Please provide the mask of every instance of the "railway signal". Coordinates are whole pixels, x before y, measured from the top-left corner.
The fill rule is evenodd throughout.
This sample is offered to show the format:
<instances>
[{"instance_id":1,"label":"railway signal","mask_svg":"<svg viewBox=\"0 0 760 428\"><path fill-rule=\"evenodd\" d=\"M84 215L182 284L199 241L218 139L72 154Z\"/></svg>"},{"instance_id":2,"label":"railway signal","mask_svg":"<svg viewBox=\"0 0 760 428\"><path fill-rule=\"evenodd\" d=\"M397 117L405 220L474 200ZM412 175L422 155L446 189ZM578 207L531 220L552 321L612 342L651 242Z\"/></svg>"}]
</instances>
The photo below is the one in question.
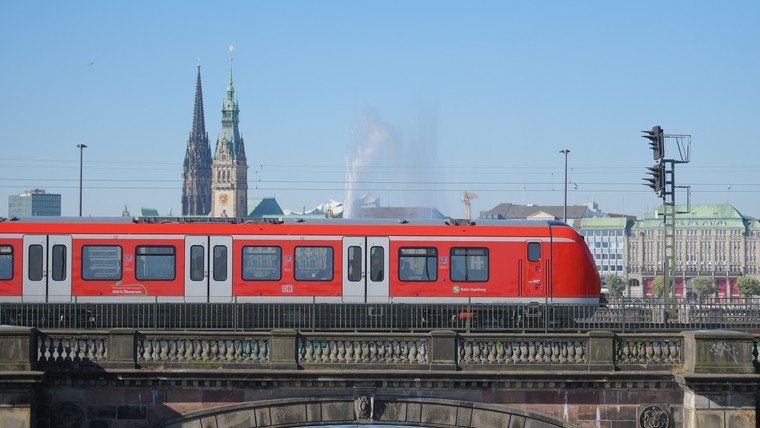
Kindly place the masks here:
<instances>
[{"instance_id":1,"label":"railway signal","mask_svg":"<svg viewBox=\"0 0 760 428\"><path fill-rule=\"evenodd\" d=\"M654 126L651 130L645 131L641 131L646 134L641 136L650 140L650 146L653 151L653 156L654 160L659 162L664 156L665 151L664 142L664 133L663 129L659 126Z\"/></svg>"},{"instance_id":2,"label":"railway signal","mask_svg":"<svg viewBox=\"0 0 760 428\"><path fill-rule=\"evenodd\" d=\"M644 178L647 183L643 183L654 190L653 191L661 198L664 196L665 188L666 174L665 167L665 163L661 162L651 167L647 167L649 176Z\"/></svg>"}]
</instances>

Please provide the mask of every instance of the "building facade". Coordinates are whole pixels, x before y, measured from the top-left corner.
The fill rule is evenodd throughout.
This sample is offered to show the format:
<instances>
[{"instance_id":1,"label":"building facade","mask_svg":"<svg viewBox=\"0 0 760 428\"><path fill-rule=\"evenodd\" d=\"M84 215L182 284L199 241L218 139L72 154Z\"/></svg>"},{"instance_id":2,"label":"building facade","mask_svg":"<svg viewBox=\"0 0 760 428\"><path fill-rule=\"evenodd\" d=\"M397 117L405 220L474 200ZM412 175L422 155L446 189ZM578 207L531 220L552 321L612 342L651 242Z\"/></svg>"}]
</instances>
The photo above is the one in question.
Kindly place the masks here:
<instances>
[{"instance_id":1,"label":"building facade","mask_svg":"<svg viewBox=\"0 0 760 428\"><path fill-rule=\"evenodd\" d=\"M216 147L212 167L211 194L212 192L211 213L212 217L242 217L247 216L247 169L248 169L243 139L239 131L239 110L237 101L235 97L232 76L232 57L230 57L230 75L227 90L227 96L222 108L222 128L217 139Z\"/></svg>"},{"instance_id":2,"label":"building facade","mask_svg":"<svg viewBox=\"0 0 760 428\"><path fill-rule=\"evenodd\" d=\"M736 281L741 275L758 275L758 244L760 228L757 220L745 217L729 204L710 204L706 205L691 205L686 213L686 206L676 206L675 239L673 275L673 282L677 297L688 297L692 294L691 279L701 276L713 278L718 291L716 298L734 298L740 296L736 289ZM643 220L637 221L630 231L628 249L628 275L630 280L640 283L642 296L651 296L651 284L654 278L664 274L664 219L655 212L647 215Z\"/></svg>"},{"instance_id":3,"label":"building facade","mask_svg":"<svg viewBox=\"0 0 760 428\"><path fill-rule=\"evenodd\" d=\"M208 135L205 128L205 124L200 69L200 63L198 66L192 128L188 140L183 169L182 216L207 216L211 211L211 195L212 161Z\"/></svg>"},{"instance_id":4,"label":"building facade","mask_svg":"<svg viewBox=\"0 0 760 428\"><path fill-rule=\"evenodd\" d=\"M587 218L581 219L579 232L584 238L594 258L598 272L601 277L611 274L623 277L626 273L626 267L628 263L626 251L626 246L630 228L634 225L634 221L626 217L606 217L604 218Z\"/></svg>"},{"instance_id":5,"label":"building facade","mask_svg":"<svg viewBox=\"0 0 760 428\"><path fill-rule=\"evenodd\" d=\"M17 195L9 195L8 216L11 217L34 216L61 216L61 194L55 194L47 193L42 189L31 189Z\"/></svg>"}]
</instances>

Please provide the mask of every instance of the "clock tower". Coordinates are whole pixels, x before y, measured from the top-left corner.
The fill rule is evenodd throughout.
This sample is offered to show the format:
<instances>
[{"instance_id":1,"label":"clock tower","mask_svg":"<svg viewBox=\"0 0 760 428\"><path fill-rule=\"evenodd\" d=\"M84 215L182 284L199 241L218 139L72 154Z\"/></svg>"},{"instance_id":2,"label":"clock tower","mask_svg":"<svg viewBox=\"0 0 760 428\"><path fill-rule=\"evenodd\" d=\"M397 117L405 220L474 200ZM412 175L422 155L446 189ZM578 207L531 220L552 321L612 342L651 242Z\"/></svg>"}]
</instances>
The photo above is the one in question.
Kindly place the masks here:
<instances>
[{"instance_id":1,"label":"clock tower","mask_svg":"<svg viewBox=\"0 0 760 428\"><path fill-rule=\"evenodd\" d=\"M235 99L232 76L232 56L230 56L230 76L226 92L227 96L222 107L222 128L217 139L215 153L212 165L212 206L211 217L247 217L247 164L243 139L238 130L239 114L238 103ZM234 47L230 46L230 54Z\"/></svg>"}]
</instances>

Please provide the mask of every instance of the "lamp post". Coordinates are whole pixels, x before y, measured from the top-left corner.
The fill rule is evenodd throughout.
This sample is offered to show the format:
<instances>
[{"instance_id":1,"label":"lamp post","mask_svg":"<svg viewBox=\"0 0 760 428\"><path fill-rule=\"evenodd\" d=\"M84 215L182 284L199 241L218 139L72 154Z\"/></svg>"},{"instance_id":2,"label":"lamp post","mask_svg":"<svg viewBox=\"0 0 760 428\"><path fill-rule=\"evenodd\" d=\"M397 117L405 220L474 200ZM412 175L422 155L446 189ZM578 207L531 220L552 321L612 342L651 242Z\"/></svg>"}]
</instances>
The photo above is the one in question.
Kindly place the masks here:
<instances>
[{"instance_id":1,"label":"lamp post","mask_svg":"<svg viewBox=\"0 0 760 428\"><path fill-rule=\"evenodd\" d=\"M82 217L82 201L83 167L83 150L88 146L84 144L78 144L76 147L80 149L80 169L79 192L79 216Z\"/></svg>"},{"instance_id":2,"label":"lamp post","mask_svg":"<svg viewBox=\"0 0 760 428\"><path fill-rule=\"evenodd\" d=\"M568 159L568 155L571 151L568 149L564 149L559 151L560 153L564 154L565 158L564 179L564 191L563 220L566 224L567 220L567 188L568 180L567 173Z\"/></svg>"}]
</instances>

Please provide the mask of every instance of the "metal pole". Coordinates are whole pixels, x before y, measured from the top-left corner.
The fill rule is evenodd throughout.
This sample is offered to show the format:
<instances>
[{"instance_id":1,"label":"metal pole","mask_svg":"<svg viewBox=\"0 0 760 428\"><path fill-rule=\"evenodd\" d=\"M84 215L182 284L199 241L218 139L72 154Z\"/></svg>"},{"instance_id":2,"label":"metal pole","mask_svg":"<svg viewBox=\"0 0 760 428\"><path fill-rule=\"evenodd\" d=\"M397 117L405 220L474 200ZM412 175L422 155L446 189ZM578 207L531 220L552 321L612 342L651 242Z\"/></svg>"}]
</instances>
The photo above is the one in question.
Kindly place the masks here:
<instances>
[{"instance_id":1,"label":"metal pole","mask_svg":"<svg viewBox=\"0 0 760 428\"><path fill-rule=\"evenodd\" d=\"M82 187L83 181L83 149L87 148L87 145L83 144L78 144L77 146L80 150L80 169L79 192L79 216L82 217L82 191L83 185Z\"/></svg>"},{"instance_id":2,"label":"metal pole","mask_svg":"<svg viewBox=\"0 0 760 428\"><path fill-rule=\"evenodd\" d=\"M559 152L564 154L565 158L564 179L564 194L563 217L563 221L567 224L567 189L568 179L567 175L568 169L568 155L570 151L569 149L564 149Z\"/></svg>"}]
</instances>

